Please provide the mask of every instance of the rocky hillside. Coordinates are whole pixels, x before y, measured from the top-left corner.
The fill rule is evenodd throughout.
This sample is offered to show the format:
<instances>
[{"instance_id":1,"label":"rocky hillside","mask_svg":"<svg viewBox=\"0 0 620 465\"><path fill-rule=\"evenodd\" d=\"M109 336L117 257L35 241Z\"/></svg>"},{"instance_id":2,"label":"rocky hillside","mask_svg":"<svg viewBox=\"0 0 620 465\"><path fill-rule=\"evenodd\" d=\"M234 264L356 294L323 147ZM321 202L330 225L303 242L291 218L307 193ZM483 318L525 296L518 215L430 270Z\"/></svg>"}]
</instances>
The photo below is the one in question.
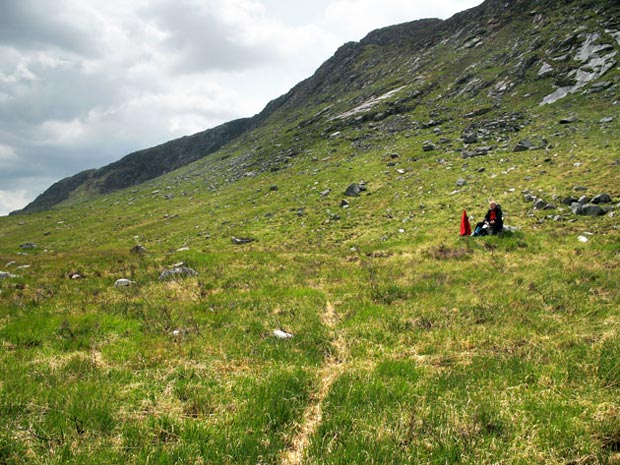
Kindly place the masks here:
<instances>
[{"instance_id":1,"label":"rocky hillside","mask_svg":"<svg viewBox=\"0 0 620 465\"><path fill-rule=\"evenodd\" d=\"M620 48L620 5L616 2L597 0L582 1L528 0L503 1L488 0L481 5L444 21L433 19L416 21L373 31L358 43L346 43L309 78L269 104L258 116L230 122L216 128L131 154L103 168L83 172L53 185L22 211L33 212L48 209L81 193L105 193L142 183L215 153L235 140L234 149L222 153L242 155L233 166L223 165L221 169L235 172L228 179L282 168L292 158L314 146L319 138L338 137L344 130L353 150L366 150L393 134L415 131L417 136L428 135L422 147L424 151L459 152L466 158L501 151L540 149L548 147L550 134L538 133L527 139L515 136L535 120L572 116L555 114L564 102L578 105L579 99L615 102L618 92L618 59ZM262 142L274 134L280 139L275 147Z\"/></svg>"}]
</instances>

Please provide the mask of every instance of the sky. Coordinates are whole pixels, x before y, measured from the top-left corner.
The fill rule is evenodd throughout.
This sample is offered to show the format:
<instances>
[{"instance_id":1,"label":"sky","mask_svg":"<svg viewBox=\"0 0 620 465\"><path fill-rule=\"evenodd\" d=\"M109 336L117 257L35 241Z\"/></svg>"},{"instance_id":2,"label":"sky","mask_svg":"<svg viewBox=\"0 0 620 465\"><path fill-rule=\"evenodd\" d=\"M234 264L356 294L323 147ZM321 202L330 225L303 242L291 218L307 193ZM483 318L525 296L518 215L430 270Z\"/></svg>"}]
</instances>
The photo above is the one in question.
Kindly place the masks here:
<instances>
[{"instance_id":1,"label":"sky","mask_svg":"<svg viewBox=\"0 0 620 465\"><path fill-rule=\"evenodd\" d=\"M54 182L84 170L103 166L134 151L198 132L237 118L252 116L262 110L266 104L309 76L345 42L358 41L373 29L423 18L447 18L456 13L480 4L480 0L216 0L10 0L0 0L0 216L25 206Z\"/></svg>"}]
</instances>

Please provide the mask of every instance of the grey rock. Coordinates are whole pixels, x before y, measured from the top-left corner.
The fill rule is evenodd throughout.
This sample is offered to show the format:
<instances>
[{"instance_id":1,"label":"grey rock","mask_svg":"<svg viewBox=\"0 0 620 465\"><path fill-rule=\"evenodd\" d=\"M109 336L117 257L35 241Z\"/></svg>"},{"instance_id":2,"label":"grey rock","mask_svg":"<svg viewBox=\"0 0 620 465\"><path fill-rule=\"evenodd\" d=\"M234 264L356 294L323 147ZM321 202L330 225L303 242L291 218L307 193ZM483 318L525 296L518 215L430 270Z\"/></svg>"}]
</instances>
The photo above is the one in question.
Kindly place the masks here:
<instances>
[{"instance_id":1,"label":"grey rock","mask_svg":"<svg viewBox=\"0 0 620 465\"><path fill-rule=\"evenodd\" d=\"M537 74L538 77L541 78L553 72L554 70L552 66L545 62L543 62L543 64Z\"/></svg>"},{"instance_id":2,"label":"grey rock","mask_svg":"<svg viewBox=\"0 0 620 465\"><path fill-rule=\"evenodd\" d=\"M569 124L574 123L579 121L579 119L575 116L571 116L569 117L563 118L559 120L559 124Z\"/></svg>"},{"instance_id":3,"label":"grey rock","mask_svg":"<svg viewBox=\"0 0 620 465\"><path fill-rule=\"evenodd\" d=\"M126 287L131 286L135 282L125 278L121 278L116 280L114 286L117 287Z\"/></svg>"},{"instance_id":4,"label":"grey rock","mask_svg":"<svg viewBox=\"0 0 620 465\"><path fill-rule=\"evenodd\" d=\"M575 186L573 189L573 190L578 192L581 191L586 191L587 189L587 187L583 186Z\"/></svg>"},{"instance_id":5,"label":"grey rock","mask_svg":"<svg viewBox=\"0 0 620 465\"><path fill-rule=\"evenodd\" d=\"M590 201L590 198L584 195L585 196L581 196L578 200L578 204L579 203L582 205L584 205Z\"/></svg>"},{"instance_id":6,"label":"grey rock","mask_svg":"<svg viewBox=\"0 0 620 465\"><path fill-rule=\"evenodd\" d=\"M611 203L612 201L611 197L606 193L602 193L592 198L591 203L595 204L606 203Z\"/></svg>"},{"instance_id":7,"label":"grey rock","mask_svg":"<svg viewBox=\"0 0 620 465\"><path fill-rule=\"evenodd\" d=\"M465 132L467 133L463 133L461 138L464 143L468 144L472 144L478 142L478 138L477 133L473 132Z\"/></svg>"},{"instance_id":8,"label":"grey rock","mask_svg":"<svg viewBox=\"0 0 620 465\"><path fill-rule=\"evenodd\" d=\"M528 202L532 202L537 199L536 198L536 197L528 193L524 195L524 201Z\"/></svg>"},{"instance_id":9,"label":"grey rock","mask_svg":"<svg viewBox=\"0 0 620 465\"><path fill-rule=\"evenodd\" d=\"M544 210L553 210L557 209L557 206L555 204L551 203L547 203L547 204L544 208Z\"/></svg>"},{"instance_id":10,"label":"grey rock","mask_svg":"<svg viewBox=\"0 0 620 465\"><path fill-rule=\"evenodd\" d=\"M36 244L32 243L28 242L30 243L25 243L20 245L19 247L24 250L33 249L34 249L38 246Z\"/></svg>"},{"instance_id":11,"label":"grey rock","mask_svg":"<svg viewBox=\"0 0 620 465\"><path fill-rule=\"evenodd\" d=\"M571 204L579 202L577 201L579 200L574 197L570 196L562 199L561 202L562 204L570 206Z\"/></svg>"},{"instance_id":12,"label":"grey rock","mask_svg":"<svg viewBox=\"0 0 620 465\"><path fill-rule=\"evenodd\" d=\"M520 152L530 150L534 148L534 146L533 142L527 139L522 139L524 140L519 141L513 150L513 152Z\"/></svg>"},{"instance_id":13,"label":"grey rock","mask_svg":"<svg viewBox=\"0 0 620 465\"><path fill-rule=\"evenodd\" d=\"M599 120L600 123L609 123L613 121L615 119L612 117L604 117Z\"/></svg>"},{"instance_id":14,"label":"grey rock","mask_svg":"<svg viewBox=\"0 0 620 465\"><path fill-rule=\"evenodd\" d=\"M278 187L277 185L274 185L270 186L270 191L275 192L273 191L278 191Z\"/></svg>"},{"instance_id":15,"label":"grey rock","mask_svg":"<svg viewBox=\"0 0 620 465\"><path fill-rule=\"evenodd\" d=\"M576 215L580 215L583 214L583 206L582 204L578 202L573 202L570 207L572 212Z\"/></svg>"},{"instance_id":16,"label":"grey rock","mask_svg":"<svg viewBox=\"0 0 620 465\"><path fill-rule=\"evenodd\" d=\"M436 147L434 143L430 141L425 141L423 144L423 151L427 152L432 151L436 149Z\"/></svg>"},{"instance_id":17,"label":"grey rock","mask_svg":"<svg viewBox=\"0 0 620 465\"><path fill-rule=\"evenodd\" d=\"M347 208L351 205L350 204L347 200L343 199L340 204L340 207L343 208Z\"/></svg>"},{"instance_id":18,"label":"grey rock","mask_svg":"<svg viewBox=\"0 0 620 465\"><path fill-rule=\"evenodd\" d=\"M320 196L323 197L325 197L330 194L331 190L330 189L326 189L326 190L320 192Z\"/></svg>"},{"instance_id":19,"label":"grey rock","mask_svg":"<svg viewBox=\"0 0 620 465\"><path fill-rule=\"evenodd\" d=\"M460 178L456 180L456 185L460 187L465 186L467 183L465 179L461 178Z\"/></svg>"},{"instance_id":20,"label":"grey rock","mask_svg":"<svg viewBox=\"0 0 620 465\"><path fill-rule=\"evenodd\" d=\"M199 275L195 270L184 266L176 267L164 271L160 274L159 279L160 281L174 279L184 277L191 277Z\"/></svg>"},{"instance_id":21,"label":"grey rock","mask_svg":"<svg viewBox=\"0 0 620 465\"><path fill-rule=\"evenodd\" d=\"M7 272L1 271L0 272L0 279L16 278L17 276Z\"/></svg>"},{"instance_id":22,"label":"grey rock","mask_svg":"<svg viewBox=\"0 0 620 465\"><path fill-rule=\"evenodd\" d=\"M362 184L352 183L346 190L344 194L346 196L355 197L359 196L361 192L363 192L367 190L365 185Z\"/></svg>"},{"instance_id":23,"label":"grey rock","mask_svg":"<svg viewBox=\"0 0 620 465\"><path fill-rule=\"evenodd\" d=\"M546 209L546 208L548 205L548 203L542 199L539 199L534 202L534 208L541 210Z\"/></svg>"},{"instance_id":24,"label":"grey rock","mask_svg":"<svg viewBox=\"0 0 620 465\"><path fill-rule=\"evenodd\" d=\"M248 244L255 241L255 239L247 237L243 238L238 238L234 236L231 237L231 242L235 245L239 245Z\"/></svg>"},{"instance_id":25,"label":"grey rock","mask_svg":"<svg viewBox=\"0 0 620 465\"><path fill-rule=\"evenodd\" d=\"M594 204L585 204L582 208L581 213L582 215L591 216L601 216L606 214L607 212L608 211L599 206Z\"/></svg>"}]
</instances>

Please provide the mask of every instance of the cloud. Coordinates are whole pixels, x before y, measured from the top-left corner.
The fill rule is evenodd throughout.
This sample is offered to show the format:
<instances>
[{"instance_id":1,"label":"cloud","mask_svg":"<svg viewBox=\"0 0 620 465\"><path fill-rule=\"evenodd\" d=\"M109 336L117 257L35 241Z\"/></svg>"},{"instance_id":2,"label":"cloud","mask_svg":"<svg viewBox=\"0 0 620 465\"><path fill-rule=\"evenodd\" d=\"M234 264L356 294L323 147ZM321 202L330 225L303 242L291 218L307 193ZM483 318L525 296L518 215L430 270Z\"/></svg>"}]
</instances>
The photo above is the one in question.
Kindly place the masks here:
<instances>
[{"instance_id":1,"label":"cloud","mask_svg":"<svg viewBox=\"0 0 620 465\"><path fill-rule=\"evenodd\" d=\"M86 15L84 10L79 3L70 3L64 0L56 0L52 3L46 3L36 0L3 0L0 11L0 44L8 44L15 45L23 49L36 50L54 48L64 49L82 55L96 55L98 51L96 42L92 35L92 16Z\"/></svg>"}]
</instances>

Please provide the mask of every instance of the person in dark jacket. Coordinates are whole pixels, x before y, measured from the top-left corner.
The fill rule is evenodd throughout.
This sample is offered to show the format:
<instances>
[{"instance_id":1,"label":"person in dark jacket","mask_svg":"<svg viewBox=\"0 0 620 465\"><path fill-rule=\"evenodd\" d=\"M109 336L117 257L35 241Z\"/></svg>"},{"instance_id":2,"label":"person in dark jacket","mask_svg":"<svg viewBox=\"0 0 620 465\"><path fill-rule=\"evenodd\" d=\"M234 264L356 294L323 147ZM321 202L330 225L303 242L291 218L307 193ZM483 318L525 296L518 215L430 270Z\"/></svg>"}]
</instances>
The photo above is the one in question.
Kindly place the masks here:
<instances>
[{"instance_id":1,"label":"person in dark jacket","mask_svg":"<svg viewBox=\"0 0 620 465\"><path fill-rule=\"evenodd\" d=\"M477 224L472 235L477 236L491 234L496 234L502 231L503 227L503 214L501 208L495 201L491 201L489 205L489 209L485 216L484 221L477 223Z\"/></svg>"}]
</instances>

